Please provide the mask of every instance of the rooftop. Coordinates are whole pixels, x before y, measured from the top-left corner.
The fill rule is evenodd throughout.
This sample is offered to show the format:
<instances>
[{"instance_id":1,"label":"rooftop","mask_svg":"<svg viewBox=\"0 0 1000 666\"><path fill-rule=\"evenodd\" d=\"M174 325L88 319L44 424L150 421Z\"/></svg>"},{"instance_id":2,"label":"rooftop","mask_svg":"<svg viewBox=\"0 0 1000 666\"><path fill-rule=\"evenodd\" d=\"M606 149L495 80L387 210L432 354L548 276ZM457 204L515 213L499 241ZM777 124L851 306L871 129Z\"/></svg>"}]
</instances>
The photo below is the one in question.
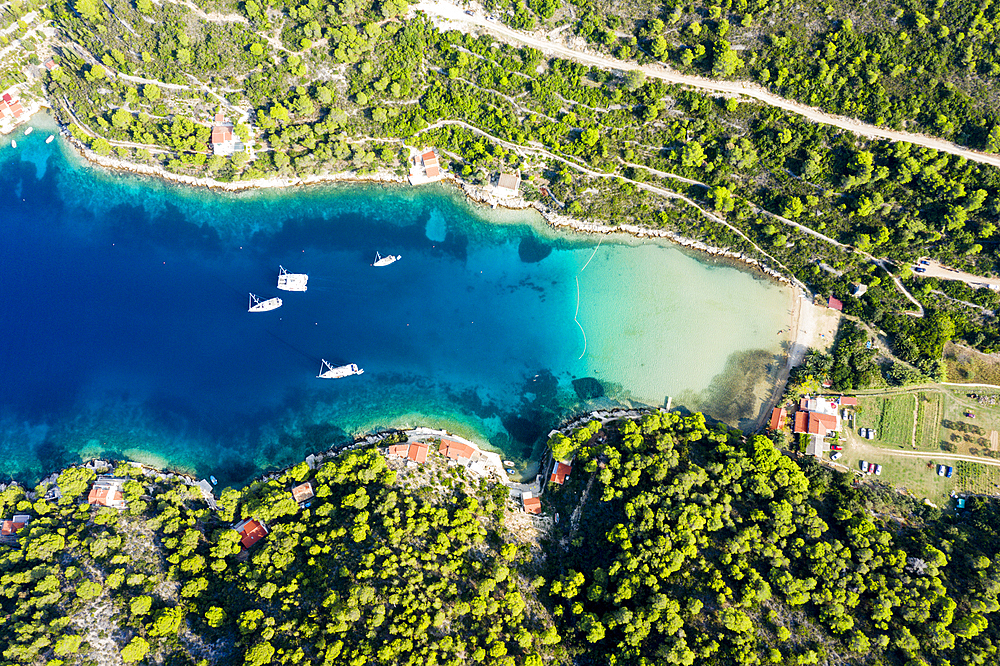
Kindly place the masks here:
<instances>
[{"instance_id":1,"label":"rooftop","mask_svg":"<svg viewBox=\"0 0 1000 666\"><path fill-rule=\"evenodd\" d=\"M268 530L264 524L258 521L251 519L245 519L232 528L241 535L241 543L244 549L248 549L255 543L268 534Z\"/></svg>"},{"instance_id":2,"label":"rooftop","mask_svg":"<svg viewBox=\"0 0 1000 666\"><path fill-rule=\"evenodd\" d=\"M301 503L314 497L314 492L310 482L306 482L291 489L294 500Z\"/></svg>"},{"instance_id":3,"label":"rooftop","mask_svg":"<svg viewBox=\"0 0 1000 666\"><path fill-rule=\"evenodd\" d=\"M772 413L769 426L771 430L778 430L783 429L787 413L783 407L777 407L772 410Z\"/></svg>"},{"instance_id":4,"label":"rooftop","mask_svg":"<svg viewBox=\"0 0 1000 666\"><path fill-rule=\"evenodd\" d=\"M552 472L550 476L550 481L562 485L571 473L571 464L568 464L561 461L555 461Z\"/></svg>"}]
</instances>

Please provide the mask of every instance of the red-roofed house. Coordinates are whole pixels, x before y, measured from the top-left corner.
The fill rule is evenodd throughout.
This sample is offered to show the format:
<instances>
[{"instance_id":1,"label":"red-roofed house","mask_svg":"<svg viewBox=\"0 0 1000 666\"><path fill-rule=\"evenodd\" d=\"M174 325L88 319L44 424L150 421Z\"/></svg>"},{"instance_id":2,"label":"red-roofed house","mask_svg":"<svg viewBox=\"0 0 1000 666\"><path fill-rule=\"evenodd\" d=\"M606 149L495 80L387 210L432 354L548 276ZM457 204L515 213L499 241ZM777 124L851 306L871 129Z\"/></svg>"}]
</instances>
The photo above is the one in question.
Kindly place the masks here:
<instances>
[{"instance_id":1,"label":"red-roofed house","mask_svg":"<svg viewBox=\"0 0 1000 666\"><path fill-rule=\"evenodd\" d=\"M2 98L3 100L9 104L13 102L13 98L12 97L9 93L5 93Z\"/></svg>"},{"instance_id":2,"label":"red-roofed house","mask_svg":"<svg viewBox=\"0 0 1000 666\"><path fill-rule=\"evenodd\" d=\"M115 508L125 508L126 504L122 492L123 487L127 480L123 478L105 477L102 476L97 478L88 496L88 503L92 505L105 506Z\"/></svg>"},{"instance_id":3,"label":"red-roofed house","mask_svg":"<svg viewBox=\"0 0 1000 666\"><path fill-rule=\"evenodd\" d=\"M772 413L769 426L771 430L777 431L783 429L787 413L783 407L777 407L772 410Z\"/></svg>"},{"instance_id":4,"label":"red-roofed house","mask_svg":"<svg viewBox=\"0 0 1000 666\"><path fill-rule=\"evenodd\" d=\"M494 191L497 196L514 196L518 193L518 189L520 181L520 173L501 173Z\"/></svg>"},{"instance_id":5,"label":"red-roofed house","mask_svg":"<svg viewBox=\"0 0 1000 666\"><path fill-rule=\"evenodd\" d=\"M839 403L841 407L853 406L857 406L858 402L856 397L852 396L841 396L839 399Z\"/></svg>"},{"instance_id":6,"label":"red-roofed house","mask_svg":"<svg viewBox=\"0 0 1000 666\"><path fill-rule=\"evenodd\" d=\"M386 451L387 455L393 455L401 457L406 457L408 453L409 445L407 442L391 444Z\"/></svg>"},{"instance_id":7,"label":"red-roofed house","mask_svg":"<svg viewBox=\"0 0 1000 666\"><path fill-rule=\"evenodd\" d=\"M0 100L0 119L5 117L9 111L9 107L5 101Z\"/></svg>"},{"instance_id":8,"label":"red-roofed house","mask_svg":"<svg viewBox=\"0 0 1000 666\"><path fill-rule=\"evenodd\" d=\"M309 500L314 497L314 492L310 482L306 482L293 488L291 492L295 501L301 503Z\"/></svg>"},{"instance_id":9,"label":"red-roofed house","mask_svg":"<svg viewBox=\"0 0 1000 666\"><path fill-rule=\"evenodd\" d=\"M23 109L19 100L17 100L9 105L10 109L13 114L15 118L19 118L24 114Z\"/></svg>"},{"instance_id":10,"label":"red-roofed house","mask_svg":"<svg viewBox=\"0 0 1000 666\"><path fill-rule=\"evenodd\" d=\"M0 524L0 536L7 537L14 537L16 533L25 527L30 520L30 516L26 515L15 515L12 519L3 521Z\"/></svg>"},{"instance_id":11,"label":"red-roofed house","mask_svg":"<svg viewBox=\"0 0 1000 666\"><path fill-rule=\"evenodd\" d=\"M828 299L828 307L838 311L842 311L843 307L843 303L838 299L831 295Z\"/></svg>"},{"instance_id":12,"label":"red-roofed house","mask_svg":"<svg viewBox=\"0 0 1000 666\"><path fill-rule=\"evenodd\" d=\"M432 148L420 156L425 171L425 175L429 178L437 177L440 174L438 158Z\"/></svg>"},{"instance_id":13,"label":"red-roofed house","mask_svg":"<svg viewBox=\"0 0 1000 666\"><path fill-rule=\"evenodd\" d=\"M50 71L55 69L59 66L51 57L44 62L45 67Z\"/></svg>"},{"instance_id":14,"label":"red-roofed house","mask_svg":"<svg viewBox=\"0 0 1000 666\"><path fill-rule=\"evenodd\" d=\"M560 485L564 484L566 478L570 475L571 469L571 464L561 461L555 461L552 472L550 476L550 481Z\"/></svg>"},{"instance_id":15,"label":"red-roofed house","mask_svg":"<svg viewBox=\"0 0 1000 666\"><path fill-rule=\"evenodd\" d=\"M211 141L214 154L218 155L227 156L232 155L236 148L236 143L234 139L233 127L232 123L226 123L223 112L219 110L214 119L214 124L212 128Z\"/></svg>"},{"instance_id":16,"label":"red-roofed house","mask_svg":"<svg viewBox=\"0 0 1000 666\"><path fill-rule=\"evenodd\" d=\"M442 438L438 452L450 459L458 461L461 465L478 459L478 451L473 447L465 443L455 441Z\"/></svg>"},{"instance_id":17,"label":"red-roofed house","mask_svg":"<svg viewBox=\"0 0 1000 666\"><path fill-rule=\"evenodd\" d=\"M408 460L421 464L425 463L429 447L427 443L421 442L414 442L409 445L407 453Z\"/></svg>"},{"instance_id":18,"label":"red-roofed house","mask_svg":"<svg viewBox=\"0 0 1000 666\"><path fill-rule=\"evenodd\" d=\"M524 492L522 495L522 501L525 512L536 515L541 514L541 503L540 498L536 497L535 498L531 492Z\"/></svg>"},{"instance_id":19,"label":"red-roofed house","mask_svg":"<svg viewBox=\"0 0 1000 666\"><path fill-rule=\"evenodd\" d=\"M268 530L264 524L252 519L246 519L233 526L233 529L241 535L241 544L244 549L248 549L254 544L268 534Z\"/></svg>"}]
</instances>

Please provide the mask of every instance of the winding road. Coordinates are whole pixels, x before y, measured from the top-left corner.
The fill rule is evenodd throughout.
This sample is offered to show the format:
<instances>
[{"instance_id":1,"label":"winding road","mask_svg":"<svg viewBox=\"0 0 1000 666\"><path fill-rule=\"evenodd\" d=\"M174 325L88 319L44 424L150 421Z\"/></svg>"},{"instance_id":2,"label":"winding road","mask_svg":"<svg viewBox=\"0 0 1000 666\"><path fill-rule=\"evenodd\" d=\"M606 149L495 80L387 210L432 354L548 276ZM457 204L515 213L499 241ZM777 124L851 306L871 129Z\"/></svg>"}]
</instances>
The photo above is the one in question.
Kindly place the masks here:
<instances>
[{"instance_id":1,"label":"winding road","mask_svg":"<svg viewBox=\"0 0 1000 666\"><path fill-rule=\"evenodd\" d=\"M650 77L715 93L742 95L795 114L817 123L830 125L869 138L903 141L962 157L968 160L1000 167L1000 155L988 154L962 147L946 140L925 135L883 128L843 116L833 114L778 96L751 82L717 80L679 73L661 64L641 65L589 51L575 49L561 43L513 29L496 21L489 20L479 12L469 16L461 7L446 0L423 0L411 7L437 19L443 29L456 29L466 32L476 29L489 33L509 43L531 47L552 55L601 68L625 71L638 70Z\"/></svg>"}]
</instances>

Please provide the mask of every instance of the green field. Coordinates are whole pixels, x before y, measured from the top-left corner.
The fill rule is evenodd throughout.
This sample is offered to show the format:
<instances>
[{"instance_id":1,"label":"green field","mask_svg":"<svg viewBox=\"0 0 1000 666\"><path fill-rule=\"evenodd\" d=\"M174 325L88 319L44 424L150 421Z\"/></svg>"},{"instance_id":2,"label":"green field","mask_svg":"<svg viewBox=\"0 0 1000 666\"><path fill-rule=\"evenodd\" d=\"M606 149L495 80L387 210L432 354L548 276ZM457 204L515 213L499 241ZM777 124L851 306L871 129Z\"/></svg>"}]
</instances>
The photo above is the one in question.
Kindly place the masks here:
<instances>
[{"instance_id":1,"label":"green field","mask_svg":"<svg viewBox=\"0 0 1000 666\"><path fill-rule=\"evenodd\" d=\"M940 436L942 413L942 395L929 392L920 392L918 399L918 409L916 439L916 447L931 450L940 450Z\"/></svg>"},{"instance_id":2,"label":"green field","mask_svg":"<svg viewBox=\"0 0 1000 666\"><path fill-rule=\"evenodd\" d=\"M954 463L955 469L954 477L956 481L956 491L973 494L997 494L1000 490L1000 467L962 461L958 461Z\"/></svg>"},{"instance_id":3,"label":"green field","mask_svg":"<svg viewBox=\"0 0 1000 666\"><path fill-rule=\"evenodd\" d=\"M858 427L874 428L877 432L876 442L893 445L908 447L912 445L915 412L917 405L917 398L914 393L890 396L867 396L859 398L859 404L863 407L858 416Z\"/></svg>"}]
</instances>

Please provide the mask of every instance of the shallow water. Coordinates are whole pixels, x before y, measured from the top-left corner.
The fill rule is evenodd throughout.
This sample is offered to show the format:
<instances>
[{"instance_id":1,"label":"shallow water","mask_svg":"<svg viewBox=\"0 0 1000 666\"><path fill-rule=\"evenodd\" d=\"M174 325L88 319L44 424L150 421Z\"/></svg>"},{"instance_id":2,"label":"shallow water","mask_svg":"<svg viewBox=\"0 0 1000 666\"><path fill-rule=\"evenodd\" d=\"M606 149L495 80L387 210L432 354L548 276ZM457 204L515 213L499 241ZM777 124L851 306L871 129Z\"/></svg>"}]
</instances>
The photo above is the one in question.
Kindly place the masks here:
<instances>
[{"instance_id":1,"label":"shallow water","mask_svg":"<svg viewBox=\"0 0 1000 666\"><path fill-rule=\"evenodd\" d=\"M474 209L452 189L345 185L225 195L86 167L40 130L0 150L0 263L9 280L0 307L1 370L0 463L3 475L28 481L84 456L130 458L235 482L378 428L421 424L442 426L488 444L523 465L552 425L573 412L613 403L662 405L668 396L736 424L757 416L746 392L760 391L781 358L792 292L729 266L712 263L656 242L562 234L542 225L534 214ZM320 360L361 365L366 374L335 381L316 379ZM275 287L278 265L310 275L306 293L279 292ZM284 299L283 307L269 313L247 313L248 293ZM370 267L375 252L402 254L402 260L386 268Z\"/></svg>"}]
</instances>

